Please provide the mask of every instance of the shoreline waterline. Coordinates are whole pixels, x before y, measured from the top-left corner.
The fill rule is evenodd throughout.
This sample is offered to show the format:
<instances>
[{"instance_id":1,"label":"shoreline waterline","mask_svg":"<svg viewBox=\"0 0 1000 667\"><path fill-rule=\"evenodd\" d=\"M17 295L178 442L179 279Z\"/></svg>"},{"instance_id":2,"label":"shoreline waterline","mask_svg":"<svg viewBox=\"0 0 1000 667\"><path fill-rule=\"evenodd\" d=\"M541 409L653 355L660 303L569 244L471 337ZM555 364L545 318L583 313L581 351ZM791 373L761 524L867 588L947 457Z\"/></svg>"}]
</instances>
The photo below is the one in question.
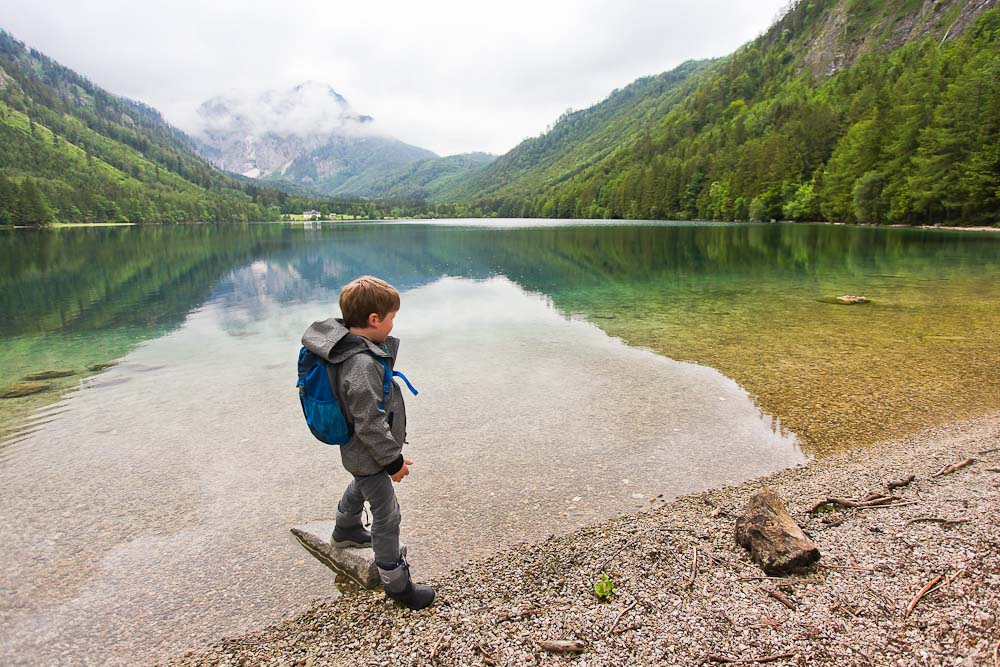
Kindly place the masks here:
<instances>
[{"instance_id":1,"label":"shoreline waterline","mask_svg":"<svg viewBox=\"0 0 1000 667\"><path fill-rule=\"evenodd\" d=\"M363 219L334 219L316 220L296 219L223 223L208 221L195 221L173 222L160 221L140 222L51 222L38 225L0 225L0 231L23 229L34 230L103 227L197 225L286 224L319 223L352 224L401 222L430 223L448 220L504 220L504 218L485 216L478 218L466 217L456 218L416 217L382 218L373 220ZM762 221L740 220L729 221L693 219L689 220L629 219L526 218L523 220L542 221L565 221L585 224L589 222L609 222L617 224L670 223L680 223L691 222L698 223L711 222L723 224L780 224L803 225L827 225L857 227L953 231L1000 232L1000 223L991 226L977 225L928 225L853 223L833 221L796 221L788 220Z\"/></svg>"}]
</instances>

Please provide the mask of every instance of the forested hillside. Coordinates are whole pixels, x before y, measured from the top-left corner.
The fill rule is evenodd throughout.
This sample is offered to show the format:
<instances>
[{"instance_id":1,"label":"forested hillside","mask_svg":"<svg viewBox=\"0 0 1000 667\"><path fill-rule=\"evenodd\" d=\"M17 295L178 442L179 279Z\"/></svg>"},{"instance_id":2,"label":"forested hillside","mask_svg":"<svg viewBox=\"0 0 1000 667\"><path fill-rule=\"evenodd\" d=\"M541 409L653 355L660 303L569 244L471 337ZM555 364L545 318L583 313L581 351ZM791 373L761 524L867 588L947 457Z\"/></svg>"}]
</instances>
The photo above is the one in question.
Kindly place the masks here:
<instances>
[{"instance_id":1,"label":"forested hillside","mask_svg":"<svg viewBox=\"0 0 1000 667\"><path fill-rule=\"evenodd\" d=\"M483 210L518 216L755 220L779 219L887 223L993 223L1000 220L1000 18L996 0L882 0L814 0L795 3L768 32L724 60L695 72L691 63L674 72L677 84L648 92L642 88L671 74L635 83L594 108L564 116L546 136L528 140L500 159L453 197L475 199ZM601 112L629 89L644 97L631 103L627 113ZM595 124L580 133L576 127L601 113ZM613 142L594 147L594 136L614 137ZM645 104L650 106L646 115L636 113Z\"/></svg>"},{"instance_id":2,"label":"forested hillside","mask_svg":"<svg viewBox=\"0 0 1000 667\"><path fill-rule=\"evenodd\" d=\"M365 193L376 198L424 199L438 201L445 199L455 199L454 193L462 189L464 185L470 182L470 176L476 174L496 159L492 154L477 152L426 159L405 167L386 172L379 178L370 180Z\"/></svg>"},{"instance_id":3,"label":"forested hillside","mask_svg":"<svg viewBox=\"0 0 1000 667\"><path fill-rule=\"evenodd\" d=\"M427 206L421 202L368 202L290 193L252 181L236 179L220 172L195 154L190 138L165 122L157 111L142 104L110 94L79 75L0 31L0 224L37 224L55 221L74 222L149 222L277 220L282 213L298 213L307 208L368 218L427 213Z\"/></svg>"}]
</instances>

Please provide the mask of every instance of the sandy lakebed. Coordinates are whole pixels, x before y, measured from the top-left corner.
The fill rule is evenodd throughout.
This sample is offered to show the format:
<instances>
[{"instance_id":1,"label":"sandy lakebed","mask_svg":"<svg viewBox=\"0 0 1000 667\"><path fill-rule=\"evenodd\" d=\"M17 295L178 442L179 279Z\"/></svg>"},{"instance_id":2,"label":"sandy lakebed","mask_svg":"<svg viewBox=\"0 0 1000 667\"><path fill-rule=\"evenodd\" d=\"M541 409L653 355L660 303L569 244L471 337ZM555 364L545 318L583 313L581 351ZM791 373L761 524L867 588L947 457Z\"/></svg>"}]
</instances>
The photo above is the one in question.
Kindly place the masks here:
<instances>
[{"instance_id":1,"label":"sandy lakebed","mask_svg":"<svg viewBox=\"0 0 1000 667\"><path fill-rule=\"evenodd\" d=\"M525 543L431 581L439 596L434 607L414 614L387 602L381 592L357 591L318 604L304 614L246 636L229 638L165 663L172 666L331 665L696 665L721 664L826 665L943 665L996 667L1000 655L1000 411L980 417L936 426L909 437L843 453L745 483L684 497L536 544ZM823 554L818 566L800 574L779 579L765 577L733 539L734 522L752 495L766 485L775 488ZM911 474L915 480L891 492L899 499L882 507L809 510L819 501L830 497L859 499ZM615 593L609 602L599 602L592 588L603 572L615 583ZM562 654L547 650L539 643L551 640L579 641L580 653ZM971 458L975 461L945 475L940 471Z\"/></svg>"}]
</instances>

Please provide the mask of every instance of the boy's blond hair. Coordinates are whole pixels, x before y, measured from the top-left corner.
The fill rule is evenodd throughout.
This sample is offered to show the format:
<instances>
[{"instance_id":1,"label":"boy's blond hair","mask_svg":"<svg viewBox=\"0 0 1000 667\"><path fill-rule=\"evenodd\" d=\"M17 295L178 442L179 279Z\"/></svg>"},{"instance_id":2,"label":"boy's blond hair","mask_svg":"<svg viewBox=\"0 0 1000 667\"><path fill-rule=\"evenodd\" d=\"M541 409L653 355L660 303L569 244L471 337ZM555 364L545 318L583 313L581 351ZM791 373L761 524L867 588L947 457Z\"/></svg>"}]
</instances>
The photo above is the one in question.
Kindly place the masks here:
<instances>
[{"instance_id":1,"label":"boy's blond hair","mask_svg":"<svg viewBox=\"0 0 1000 667\"><path fill-rule=\"evenodd\" d=\"M398 291L388 283L378 278L371 276L362 276L352 281L343 287L339 299L339 304L345 324L348 328L354 327L363 328L368 327L368 318L371 313L375 313L381 318L400 309L400 297Z\"/></svg>"}]
</instances>

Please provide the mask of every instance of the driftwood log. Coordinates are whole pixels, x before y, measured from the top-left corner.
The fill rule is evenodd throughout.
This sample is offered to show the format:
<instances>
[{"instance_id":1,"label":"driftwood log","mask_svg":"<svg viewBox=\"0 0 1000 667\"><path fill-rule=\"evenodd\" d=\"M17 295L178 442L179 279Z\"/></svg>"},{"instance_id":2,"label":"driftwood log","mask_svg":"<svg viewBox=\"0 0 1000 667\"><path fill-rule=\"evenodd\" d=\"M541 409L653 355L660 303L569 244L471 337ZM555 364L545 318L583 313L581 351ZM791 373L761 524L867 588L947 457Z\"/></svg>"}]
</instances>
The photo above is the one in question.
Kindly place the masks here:
<instances>
[{"instance_id":1,"label":"driftwood log","mask_svg":"<svg viewBox=\"0 0 1000 667\"><path fill-rule=\"evenodd\" d=\"M766 487L751 498L745 512L736 522L735 536L737 543L750 551L751 557L768 575L780 576L815 562L820 559L820 552L814 543L806 536L787 511L780 497L772 488Z\"/></svg>"}]
</instances>

